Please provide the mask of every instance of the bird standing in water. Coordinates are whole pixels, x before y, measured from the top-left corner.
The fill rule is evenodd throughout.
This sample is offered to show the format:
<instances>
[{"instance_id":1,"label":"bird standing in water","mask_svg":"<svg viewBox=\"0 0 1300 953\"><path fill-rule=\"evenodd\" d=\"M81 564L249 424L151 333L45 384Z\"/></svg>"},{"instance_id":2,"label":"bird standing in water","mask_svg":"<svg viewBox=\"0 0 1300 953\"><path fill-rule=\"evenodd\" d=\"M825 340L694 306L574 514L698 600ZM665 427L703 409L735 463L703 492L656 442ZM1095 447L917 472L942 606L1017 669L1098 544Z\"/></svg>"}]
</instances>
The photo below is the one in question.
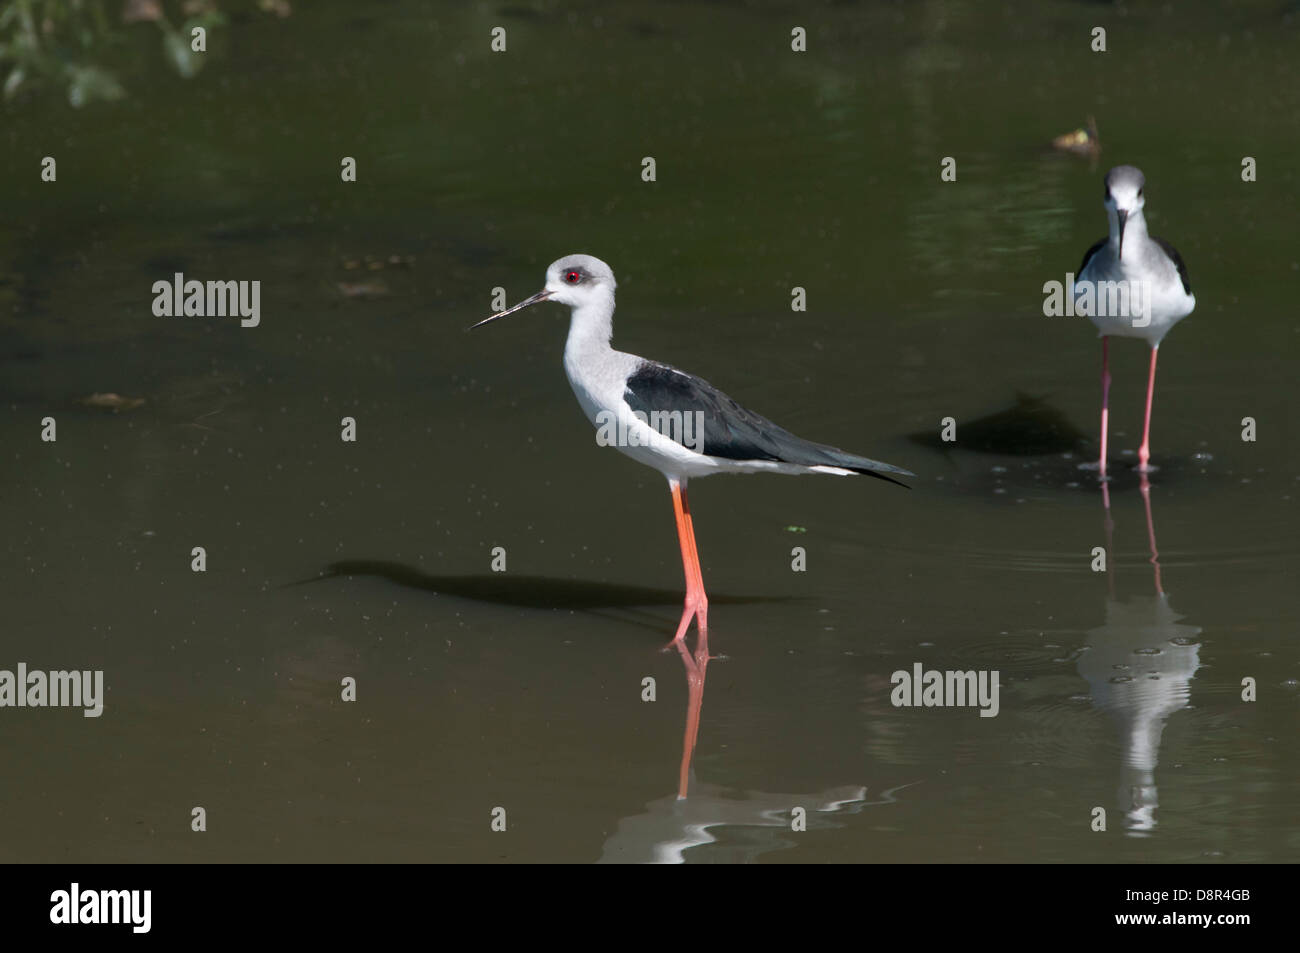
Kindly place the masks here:
<instances>
[{"instance_id":1,"label":"bird standing in water","mask_svg":"<svg viewBox=\"0 0 1300 953\"><path fill-rule=\"evenodd\" d=\"M1100 333L1103 347L1100 476L1106 478L1108 434L1108 395L1111 379L1108 367L1109 336L1135 337L1145 340L1151 349L1142 443L1139 448L1139 471L1146 473L1150 468L1150 425L1158 349L1163 338L1176 323L1193 311L1195 304L1185 264L1176 249L1167 242L1149 235L1144 214L1144 174L1134 166L1122 165L1111 169L1105 177L1105 205L1109 222L1109 236L1095 243L1085 254L1075 286L1076 293L1092 297L1086 312Z\"/></svg>"},{"instance_id":2,"label":"bird standing in water","mask_svg":"<svg viewBox=\"0 0 1300 953\"><path fill-rule=\"evenodd\" d=\"M593 256L578 254L558 259L548 267L544 289L518 304L476 323L475 328L543 301L554 301L572 308L564 359L565 372L585 414L604 434L616 434L615 446L629 456L662 472L671 490L686 582L684 612L671 645L680 646L692 620L696 619L701 642L707 639L707 602L686 491L689 478L719 473L773 472L790 474L819 473L839 475L865 474L898 483L895 477L912 475L909 471L798 437L743 407L704 380L664 364L615 350L611 345L616 282L610 266Z\"/></svg>"}]
</instances>

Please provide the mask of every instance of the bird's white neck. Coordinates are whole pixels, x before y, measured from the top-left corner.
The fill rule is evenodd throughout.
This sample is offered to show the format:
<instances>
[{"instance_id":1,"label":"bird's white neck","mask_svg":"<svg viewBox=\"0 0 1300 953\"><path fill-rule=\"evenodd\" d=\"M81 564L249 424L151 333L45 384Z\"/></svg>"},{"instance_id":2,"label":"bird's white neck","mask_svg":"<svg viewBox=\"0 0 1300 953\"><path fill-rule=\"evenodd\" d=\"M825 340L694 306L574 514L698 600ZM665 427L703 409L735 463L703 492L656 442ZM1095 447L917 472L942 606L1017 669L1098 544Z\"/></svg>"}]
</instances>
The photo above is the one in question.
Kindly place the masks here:
<instances>
[{"instance_id":1,"label":"bird's white neck","mask_svg":"<svg viewBox=\"0 0 1300 953\"><path fill-rule=\"evenodd\" d=\"M591 357L611 350L612 320L614 309L614 297L612 291L572 309L570 325L565 351L566 361L583 355Z\"/></svg>"}]
</instances>

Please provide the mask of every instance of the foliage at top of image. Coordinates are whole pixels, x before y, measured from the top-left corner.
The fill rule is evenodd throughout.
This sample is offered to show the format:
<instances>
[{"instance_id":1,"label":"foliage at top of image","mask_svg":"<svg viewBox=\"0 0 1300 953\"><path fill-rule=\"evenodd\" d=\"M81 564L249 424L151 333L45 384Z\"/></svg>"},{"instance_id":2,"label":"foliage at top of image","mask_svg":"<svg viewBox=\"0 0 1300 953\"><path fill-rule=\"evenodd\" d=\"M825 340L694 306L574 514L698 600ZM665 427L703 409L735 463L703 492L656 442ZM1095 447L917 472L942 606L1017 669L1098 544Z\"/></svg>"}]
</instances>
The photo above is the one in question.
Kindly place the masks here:
<instances>
[{"instance_id":1,"label":"foliage at top of image","mask_svg":"<svg viewBox=\"0 0 1300 953\"><path fill-rule=\"evenodd\" d=\"M204 54L192 49L192 30L202 27L206 33L227 22L215 0L188 0L172 5L179 10L179 27L167 15L161 0L11 0L0 4L0 73L5 101L43 87L62 89L73 107L121 99L128 93L113 71L105 65L114 49L123 45L127 31L152 22L160 32L163 56L168 64L185 80L194 77L202 67ZM257 0L258 8L284 18L291 11L288 0ZM106 7L119 11L116 19L111 19Z\"/></svg>"}]
</instances>

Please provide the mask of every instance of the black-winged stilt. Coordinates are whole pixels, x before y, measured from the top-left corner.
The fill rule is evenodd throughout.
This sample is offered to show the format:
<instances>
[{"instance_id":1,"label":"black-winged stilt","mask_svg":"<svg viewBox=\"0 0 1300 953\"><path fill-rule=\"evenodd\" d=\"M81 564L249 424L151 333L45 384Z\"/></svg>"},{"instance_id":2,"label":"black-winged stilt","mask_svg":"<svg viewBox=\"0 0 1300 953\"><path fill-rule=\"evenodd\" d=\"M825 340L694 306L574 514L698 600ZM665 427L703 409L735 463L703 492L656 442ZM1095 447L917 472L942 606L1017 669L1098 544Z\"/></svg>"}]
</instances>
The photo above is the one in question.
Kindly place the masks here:
<instances>
[{"instance_id":1,"label":"black-winged stilt","mask_svg":"<svg viewBox=\"0 0 1300 953\"><path fill-rule=\"evenodd\" d=\"M1173 245L1149 235L1144 215L1144 174L1134 166L1122 165L1110 170L1105 179L1105 205L1109 222L1109 236L1095 243L1085 254L1076 283L1076 293L1091 293L1094 299L1088 315L1099 330L1103 346L1100 476L1106 477L1108 429L1108 395L1111 377L1108 368L1108 341L1110 335L1145 339L1151 348L1143 437L1139 450L1139 471L1148 472L1150 455L1150 424L1158 349L1163 338L1178 321L1192 312L1195 304L1185 264Z\"/></svg>"},{"instance_id":2,"label":"black-winged stilt","mask_svg":"<svg viewBox=\"0 0 1300 953\"><path fill-rule=\"evenodd\" d=\"M850 475L861 473L898 483L892 476L911 476L910 471L802 439L743 407L704 380L663 364L612 349L611 343L616 281L609 265L589 255L566 255L548 266L544 290L477 323L472 329L546 300L572 308L564 359L565 371L585 415L604 432L620 436L614 443L625 454L662 472L670 485L686 581L684 612L672 643L680 647L692 619L696 620L701 641L707 639L707 602L686 491L689 478L719 473L777 472L790 474L819 473Z\"/></svg>"}]
</instances>

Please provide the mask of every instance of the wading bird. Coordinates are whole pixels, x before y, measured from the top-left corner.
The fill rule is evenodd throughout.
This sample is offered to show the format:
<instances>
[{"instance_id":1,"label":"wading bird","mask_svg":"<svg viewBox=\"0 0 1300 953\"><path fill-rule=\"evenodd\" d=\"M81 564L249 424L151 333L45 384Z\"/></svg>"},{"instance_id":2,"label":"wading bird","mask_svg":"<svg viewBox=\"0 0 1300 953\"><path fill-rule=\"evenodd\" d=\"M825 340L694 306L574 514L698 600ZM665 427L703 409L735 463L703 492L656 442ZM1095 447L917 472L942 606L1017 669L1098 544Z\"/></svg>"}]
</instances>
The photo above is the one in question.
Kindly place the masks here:
<instances>
[{"instance_id":1,"label":"wading bird","mask_svg":"<svg viewBox=\"0 0 1300 953\"><path fill-rule=\"evenodd\" d=\"M743 407L704 380L667 365L615 350L611 345L616 281L610 266L593 256L578 254L559 259L548 266L544 288L535 295L472 326L476 328L535 304L550 300L571 307L570 326L564 354L564 368L585 415L604 432L620 435L614 444L626 455L660 471L667 478L671 492L686 582L684 612L671 645L680 645L694 617L701 641L707 639L707 602L686 492L688 479L718 473L772 472L789 474L820 473L839 475L865 474L898 483L894 476L912 476L909 471L798 437ZM678 428L677 439L662 430Z\"/></svg>"},{"instance_id":2,"label":"wading bird","mask_svg":"<svg viewBox=\"0 0 1300 953\"><path fill-rule=\"evenodd\" d=\"M1144 339L1151 349L1143 435L1139 451L1139 471L1150 470L1150 425L1158 349L1163 338L1178 321L1192 312L1195 304L1185 264L1173 245L1149 235L1144 214L1144 174L1134 166L1122 165L1111 169L1105 177L1105 205L1109 222L1109 236L1095 243L1085 254L1075 286L1077 293L1092 295L1092 303L1086 311L1100 333L1103 348L1100 477L1106 477L1108 434L1108 396L1111 379L1108 367L1108 343L1110 335ZM1123 296L1109 295L1104 290L1108 281L1123 289ZM1113 307L1116 301L1129 303L1130 307Z\"/></svg>"}]
</instances>

